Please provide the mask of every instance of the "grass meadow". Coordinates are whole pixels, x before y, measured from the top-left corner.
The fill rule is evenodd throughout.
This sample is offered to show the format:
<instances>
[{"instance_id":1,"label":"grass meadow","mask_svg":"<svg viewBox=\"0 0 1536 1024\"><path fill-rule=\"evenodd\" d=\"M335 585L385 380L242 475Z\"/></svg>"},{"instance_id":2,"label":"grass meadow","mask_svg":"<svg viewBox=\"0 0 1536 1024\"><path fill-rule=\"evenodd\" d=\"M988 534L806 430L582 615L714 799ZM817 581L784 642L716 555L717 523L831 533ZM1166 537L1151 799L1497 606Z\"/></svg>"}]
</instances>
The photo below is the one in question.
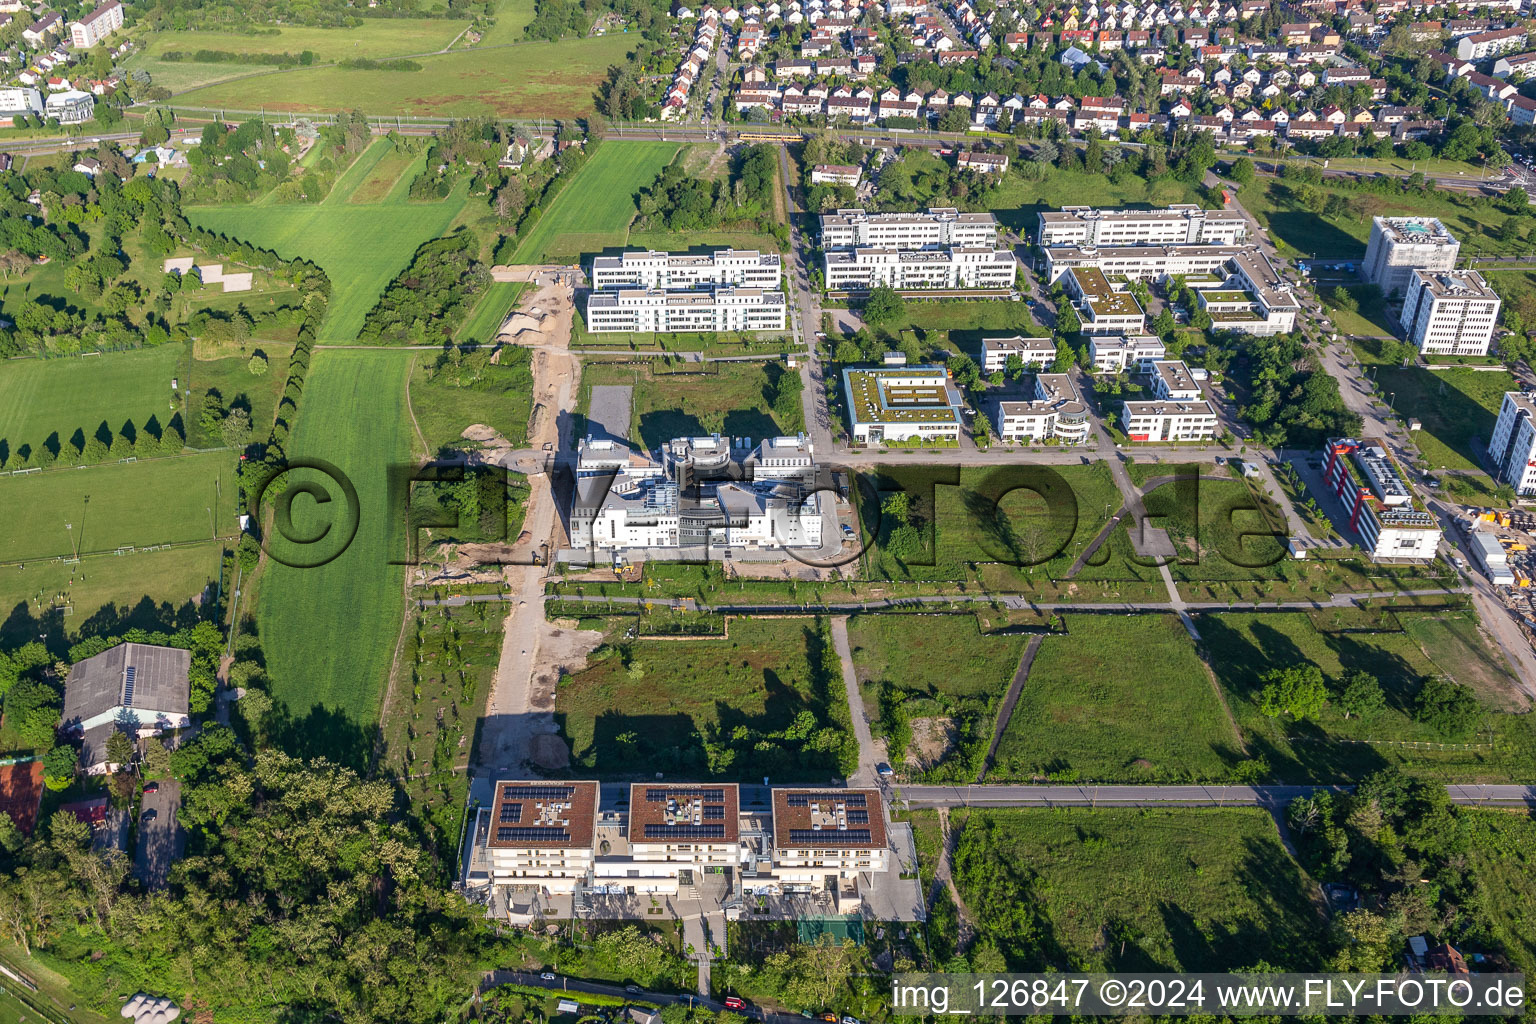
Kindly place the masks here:
<instances>
[{"instance_id":1,"label":"grass meadow","mask_svg":"<svg viewBox=\"0 0 1536 1024\"><path fill-rule=\"evenodd\" d=\"M678 143L606 140L566 187L519 246L513 262L527 264L553 261L573 262L580 254L626 245L629 225L635 215L634 194L643 186L649 184L676 156L681 147Z\"/></svg>"},{"instance_id":2,"label":"grass meadow","mask_svg":"<svg viewBox=\"0 0 1536 1024\"><path fill-rule=\"evenodd\" d=\"M329 112L339 109L362 109L376 114L520 117L579 117L591 112L593 92L611 65L623 63L636 41L619 33L553 42L522 42L513 46L477 47L415 58L423 67L421 71L357 70L334 67L302 69L191 88L177 98L186 104L221 108L302 112Z\"/></svg>"},{"instance_id":3,"label":"grass meadow","mask_svg":"<svg viewBox=\"0 0 1536 1024\"><path fill-rule=\"evenodd\" d=\"M1431 371L1420 367L1378 367L1374 374L1397 411L1420 420L1423 427L1413 435L1414 441L1432 468L1478 469L1483 466L1482 456L1491 437L1504 392L1519 389L1514 377L1509 372L1460 369Z\"/></svg>"},{"instance_id":4,"label":"grass meadow","mask_svg":"<svg viewBox=\"0 0 1536 1024\"><path fill-rule=\"evenodd\" d=\"M659 370L654 363L609 363L589 362L583 374L583 394L590 395L591 385L619 384L633 386L629 440L654 451L672 438L719 433L761 441L764 437L793 435L804 429L802 407L797 401L791 415L782 419L772 411L775 375L785 372L782 363L720 362L681 365L681 370Z\"/></svg>"},{"instance_id":5,"label":"grass meadow","mask_svg":"<svg viewBox=\"0 0 1536 1024\"><path fill-rule=\"evenodd\" d=\"M350 188L361 186L367 174L353 178L350 170L322 204L197 207L187 209L188 218L198 226L277 251L283 258L309 258L325 269L332 282L332 298L318 336L321 342L344 342L354 340L366 316L390 282L407 266L418 246L441 235L461 212L465 201L463 184L447 199L435 202L411 202L394 189L387 200L371 204L349 204ZM383 143L377 143L366 152L375 152Z\"/></svg>"},{"instance_id":6,"label":"grass meadow","mask_svg":"<svg viewBox=\"0 0 1536 1024\"><path fill-rule=\"evenodd\" d=\"M1022 635L987 636L981 633L974 614L919 615L852 615L847 626L856 675L863 686L885 682L905 691L930 695L945 694L986 697L1003 694L1017 669L1027 638Z\"/></svg>"},{"instance_id":7,"label":"grass meadow","mask_svg":"<svg viewBox=\"0 0 1536 1024\"><path fill-rule=\"evenodd\" d=\"M485 289L471 313L458 328L454 339L461 343L491 344L502 324L515 305L526 285L521 282L491 282Z\"/></svg>"},{"instance_id":8,"label":"grass meadow","mask_svg":"<svg viewBox=\"0 0 1536 1024\"><path fill-rule=\"evenodd\" d=\"M244 54L313 51L320 62L356 58L374 59L433 51L445 47L468 26L468 22L436 18L370 18L353 27L314 27L298 25L275 26L275 32L258 34L194 30L153 33L141 52L146 59L158 59L168 51L193 52L204 49ZM249 70L254 66L229 64L224 67Z\"/></svg>"},{"instance_id":9,"label":"grass meadow","mask_svg":"<svg viewBox=\"0 0 1536 1024\"><path fill-rule=\"evenodd\" d=\"M1097 782L1177 782L1224 779L1241 755L1240 744L1190 638L1177 617L1156 615L1114 616L1067 615L1067 634L1044 639L998 749L996 780L1046 777Z\"/></svg>"},{"instance_id":10,"label":"grass meadow","mask_svg":"<svg viewBox=\"0 0 1536 1024\"><path fill-rule=\"evenodd\" d=\"M153 415L164 425L171 415L171 385L185 348L177 344L120 353L51 359L15 359L6 361L0 372L0 441L8 442L11 452L26 443L36 449L55 430L66 439L79 427L90 433L104 420L116 432L129 420L139 429Z\"/></svg>"},{"instance_id":11,"label":"grass meadow","mask_svg":"<svg viewBox=\"0 0 1536 1024\"><path fill-rule=\"evenodd\" d=\"M411 354L391 351L317 351L307 378L299 420L290 450L297 457L326 459L348 475L356 488L360 507L356 536L339 557L317 568L294 568L268 560L261 583L258 605L258 622L276 699L287 702L292 712L301 715L317 704L357 726L371 727L378 719L381 696L391 665L402 616L402 568L388 563L403 553L388 516L387 468L411 455L411 425L404 401ZM294 522L304 533L318 532L324 521L309 498L294 501Z\"/></svg>"},{"instance_id":12,"label":"grass meadow","mask_svg":"<svg viewBox=\"0 0 1536 1024\"><path fill-rule=\"evenodd\" d=\"M1120 972L1221 971L1243 969L1262 961L1283 969L1312 969L1325 922L1312 898L1315 886L1285 849L1268 812L1260 809L1060 809L971 811L960 846L974 842L973 830L984 830L984 843L973 857L985 855L986 863L961 863L956 874L962 898L971 908L998 903L1002 890L1023 901L1035 915L1041 960L1063 969ZM1011 961L1012 968L1036 968L1044 964Z\"/></svg>"},{"instance_id":13,"label":"grass meadow","mask_svg":"<svg viewBox=\"0 0 1536 1024\"><path fill-rule=\"evenodd\" d=\"M426 368L437 354L426 352L416 353L410 376L410 398L412 414L431 451L458 440L465 428L477 423L491 426L515 445L524 443L532 402L531 352L527 349L505 348L500 364L485 366L482 377L470 387L460 387L447 383L448 373L429 380Z\"/></svg>"}]
</instances>

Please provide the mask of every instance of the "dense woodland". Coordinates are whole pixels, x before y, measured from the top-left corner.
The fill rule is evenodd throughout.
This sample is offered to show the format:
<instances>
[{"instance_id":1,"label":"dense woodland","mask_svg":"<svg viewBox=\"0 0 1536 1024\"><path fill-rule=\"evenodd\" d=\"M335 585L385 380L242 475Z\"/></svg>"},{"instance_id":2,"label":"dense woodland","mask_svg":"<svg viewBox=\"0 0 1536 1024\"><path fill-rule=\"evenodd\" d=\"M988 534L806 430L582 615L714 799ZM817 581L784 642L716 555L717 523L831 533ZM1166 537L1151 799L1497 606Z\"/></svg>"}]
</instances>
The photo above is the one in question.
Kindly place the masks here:
<instances>
[{"instance_id":1,"label":"dense woodland","mask_svg":"<svg viewBox=\"0 0 1536 1024\"><path fill-rule=\"evenodd\" d=\"M637 194L638 228L685 232L743 225L765 233L782 234L782 227L774 216L773 190L776 179L777 157L775 147L768 145L748 146L735 158L729 176L714 180L693 177L675 162L664 168L655 181Z\"/></svg>"},{"instance_id":2,"label":"dense woodland","mask_svg":"<svg viewBox=\"0 0 1536 1024\"><path fill-rule=\"evenodd\" d=\"M368 316L359 335L361 342L431 343L447 341L489 281L489 269L475 259L480 244L471 232L463 231L454 235L425 243L417 251L411 263L388 289Z\"/></svg>"}]
</instances>

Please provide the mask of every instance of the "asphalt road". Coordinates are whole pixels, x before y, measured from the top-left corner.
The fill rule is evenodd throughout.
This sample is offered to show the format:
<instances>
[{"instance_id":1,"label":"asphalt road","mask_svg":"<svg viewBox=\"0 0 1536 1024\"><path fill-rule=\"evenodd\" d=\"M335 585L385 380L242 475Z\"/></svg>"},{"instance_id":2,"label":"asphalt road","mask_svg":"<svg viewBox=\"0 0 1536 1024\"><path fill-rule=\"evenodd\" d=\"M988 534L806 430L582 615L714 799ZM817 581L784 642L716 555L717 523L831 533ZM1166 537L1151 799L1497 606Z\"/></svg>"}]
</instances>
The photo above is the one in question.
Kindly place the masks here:
<instances>
[{"instance_id":1,"label":"asphalt road","mask_svg":"<svg viewBox=\"0 0 1536 1024\"><path fill-rule=\"evenodd\" d=\"M579 1003L579 994L584 993L614 996L665 1005L680 1003L709 1009L717 1012L725 1009L723 1002L695 995L644 991L628 992L624 986L567 978L559 974L554 981L545 980L537 973L510 971L494 971L487 980L494 984L515 984L542 988L568 994ZM771 1012L750 1004L745 1009L733 1011L751 1019L778 1024L803 1024L803 1015Z\"/></svg>"},{"instance_id":2,"label":"asphalt road","mask_svg":"<svg viewBox=\"0 0 1536 1024\"><path fill-rule=\"evenodd\" d=\"M159 780L157 792L144 792L138 825L134 873L150 889L163 888L171 866L182 854L185 844L185 835L177 820L180 801L180 782L172 779ZM153 818L147 821L145 816L151 811L155 812Z\"/></svg>"},{"instance_id":3,"label":"asphalt road","mask_svg":"<svg viewBox=\"0 0 1536 1024\"><path fill-rule=\"evenodd\" d=\"M1353 787L1299 786L1153 786L1009 785L979 785L963 787L911 786L897 787L897 798L911 807L959 807L1013 806L1024 807L1083 806L1091 807L1192 806L1245 806L1274 807L1317 792L1347 792ZM1453 785L1446 787L1453 803L1464 805L1536 806L1536 786L1500 785Z\"/></svg>"}]
</instances>

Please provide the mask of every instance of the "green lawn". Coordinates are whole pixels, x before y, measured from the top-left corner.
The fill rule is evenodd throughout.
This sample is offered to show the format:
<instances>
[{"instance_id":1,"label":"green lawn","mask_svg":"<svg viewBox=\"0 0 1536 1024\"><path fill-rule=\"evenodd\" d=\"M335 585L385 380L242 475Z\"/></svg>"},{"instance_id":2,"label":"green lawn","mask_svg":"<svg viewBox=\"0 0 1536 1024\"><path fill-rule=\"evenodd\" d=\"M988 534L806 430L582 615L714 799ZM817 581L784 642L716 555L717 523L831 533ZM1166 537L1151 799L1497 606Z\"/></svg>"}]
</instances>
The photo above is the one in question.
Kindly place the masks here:
<instances>
[{"instance_id":1,"label":"green lawn","mask_svg":"<svg viewBox=\"0 0 1536 1024\"><path fill-rule=\"evenodd\" d=\"M1536 821L1518 812L1462 809L1459 813L1471 840L1468 845L1471 872L1477 880L1479 890L1486 898L1478 901L1477 915L1485 921L1490 932L1512 961L1513 969L1530 975L1536 968Z\"/></svg>"},{"instance_id":2,"label":"green lawn","mask_svg":"<svg viewBox=\"0 0 1536 1024\"><path fill-rule=\"evenodd\" d=\"M591 385L618 384L632 385L630 439L653 451L674 438L701 436L717 433L760 441L765 437L793 435L804 429L802 407L797 401L791 416L781 419L772 409L774 382L785 370L783 363L718 362L702 364L684 364L673 370L655 368L652 364L620 364L595 362L588 365L583 375L583 393L589 395Z\"/></svg>"},{"instance_id":3,"label":"green lawn","mask_svg":"<svg viewBox=\"0 0 1536 1024\"><path fill-rule=\"evenodd\" d=\"M388 563L404 556L403 538L396 535L388 511L387 469L412 454L411 427L404 401L412 353L381 351L317 351L307 377L291 453L297 457L325 459L351 478L360 504L355 537L339 556L318 568L294 568L268 560L260 586L258 616L274 697L287 703L294 716L309 716L291 744L350 758L371 748L371 742L356 732L377 725L380 699L391 665L402 614L402 568ZM330 522L339 534L349 518L339 503L334 513L301 496L293 502L296 531L312 536ZM293 561L312 554L273 538L272 551ZM305 480L321 480L336 503L342 500L335 485L303 472ZM327 710L311 715L315 705Z\"/></svg>"},{"instance_id":4,"label":"green lawn","mask_svg":"<svg viewBox=\"0 0 1536 1024\"><path fill-rule=\"evenodd\" d=\"M515 305L520 294L527 286L521 282L492 282L486 287L472 313L460 326L456 334L456 340L463 343L491 344L502 324Z\"/></svg>"},{"instance_id":5,"label":"green lawn","mask_svg":"<svg viewBox=\"0 0 1536 1024\"><path fill-rule=\"evenodd\" d=\"M535 13L535 5L533 0L499 0L494 13L496 24L485 32L480 45L484 46L499 45L523 41L523 31L532 20Z\"/></svg>"},{"instance_id":6,"label":"green lawn","mask_svg":"<svg viewBox=\"0 0 1536 1024\"><path fill-rule=\"evenodd\" d=\"M321 202L322 207L349 201L360 185L371 176L373 171L384 157L394 151L394 143L387 139L375 139L362 151L336 180L330 192Z\"/></svg>"},{"instance_id":7,"label":"green lawn","mask_svg":"<svg viewBox=\"0 0 1536 1024\"><path fill-rule=\"evenodd\" d=\"M107 463L86 468L58 469L0 479L0 502L8 511L0 522L0 562L68 557L74 552L110 552L125 546L144 547L238 535L233 455L226 451L153 459L129 463Z\"/></svg>"},{"instance_id":8,"label":"green lawn","mask_svg":"<svg viewBox=\"0 0 1536 1024\"><path fill-rule=\"evenodd\" d=\"M345 342L354 340L366 316L390 282L407 266L417 247L447 230L464 206L463 185L443 202L417 203L398 198L372 205L331 202L319 205L285 205L189 208L186 215L198 226L271 249L285 258L307 258L319 264L331 278L332 296L319 336L319 341Z\"/></svg>"},{"instance_id":9,"label":"green lawn","mask_svg":"<svg viewBox=\"0 0 1536 1024\"><path fill-rule=\"evenodd\" d=\"M299 53L312 50L320 62L356 58L374 59L435 51L447 46L468 25L467 21L438 18L366 18L357 26L332 28L295 25L276 26L273 33L252 34L194 30L171 31L152 34L141 53L152 60L170 51L189 53L204 49L237 53ZM242 72L260 69L254 65L227 64L222 66Z\"/></svg>"},{"instance_id":10,"label":"green lawn","mask_svg":"<svg viewBox=\"0 0 1536 1024\"><path fill-rule=\"evenodd\" d=\"M956 614L921 616L871 614L851 616L848 625L850 644L857 675L862 684L886 683L912 693L992 696L1004 693L1016 670L1027 638L1023 635L986 636L981 633L974 615Z\"/></svg>"},{"instance_id":11,"label":"green lawn","mask_svg":"<svg viewBox=\"0 0 1536 1024\"><path fill-rule=\"evenodd\" d=\"M527 42L512 46L455 50L443 55L415 58L423 67L421 71L355 70L334 67L302 69L195 88L177 97L178 102L190 105L249 110L308 112L332 112L337 109L362 109L374 114L522 117L581 117L592 110L594 90L610 66L624 62L637 40L620 33L554 42Z\"/></svg>"},{"instance_id":12,"label":"green lawn","mask_svg":"<svg viewBox=\"0 0 1536 1024\"><path fill-rule=\"evenodd\" d=\"M162 347L101 355L47 359L12 359L0 366L0 441L7 443L12 453L25 443L35 450L55 431L66 441L76 429L84 429L88 436L104 420L114 432L129 420L140 429L152 415L165 425L173 413L171 383L186 347L168 344Z\"/></svg>"},{"instance_id":13,"label":"green lawn","mask_svg":"<svg viewBox=\"0 0 1536 1024\"><path fill-rule=\"evenodd\" d=\"M995 774L998 780L1048 776L1096 782L1172 782L1222 780L1242 757L1239 741L1226 719L1194 645L1177 617L1150 615L1122 616L1069 615L1067 637L1048 636L1041 646L999 747Z\"/></svg>"},{"instance_id":14,"label":"green lawn","mask_svg":"<svg viewBox=\"0 0 1536 1024\"><path fill-rule=\"evenodd\" d=\"M1385 301L1379 294L1379 289L1355 286L1347 289L1358 304L1358 309L1354 310L1333 306L1331 302L1331 288L1322 288L1323 300L1328 303L1329 316L1340 334L1355 335L1394 335L1394 323L1385 307Z\"/></svg>"},{"instance_id":15,"label":"green lawn","mask_svg":"<svg viewBox=\"0 0 1536 1024\"><path fill-rule=\"evenodd\" d=\"M555 260L574 262L579 256L626 245L629 224L635 215L634 194L642 187L649 184L676 156L681 146L677 143L606 140L568 183L519 247L513 261L523 265Z\"/></svg>"},{"instance_id":16,"label":"green lawn","mask_svg":"<svg viewBox=\"0 0 1536 1024\"><path fill-rule=\"evenodd\" d=\"M1226 971L1244 969L1263 961L1282 969L1315 969L1324 926L1312 896L1316 887L1282 846L1272 817L1259 809L1163 809L1147 810L1064 808L1060 809L971 811L962 835L955 877L967 907L981 908L984 936L991 921L1034 917L1032 933L1009 932L994 938L1014 970L1049 966L1069 970L1124 972Z\"/></svg>"},{"instance_id":17,"label":"green lawn","mask_svg":"<svg viewBox=\"0 0 1536 1024\"><path fill-rule=\"evenodd\" d=\"M1459 743L1440 749L1445 737L1410 717L1413 701L1424 678L1438 674L1472 685L1491 709L1511 706L1496 681L1497 660L1472 628L1422 633L1414 619L1471 617L1469 612L1398 613L1375 625L1345 618L1342 612L1321 611L1316 613L1207 614L1196 617L1203 643L1252 754L1266 757L1277 780L1288 782L1345 782L1394 763L1416 774L1459 781L1528 781L1532 774L1532 716L1488 711L1475 735L1457 738L1496 747L1463 749ZM1315 722L1268 718L1259 710L1258 697L1268 670L1311 662L1334 687L1346 671L1358 669L1377 677L1389 706L1371 719L1348 718L1330 701Z\"/></svg>"},{"instance_id":18,"label":"green lawn","mask_svg":"<svg viewBox=\"0 0 1536 1024\"><path fill-rule=\"evenodd\" d=\"M830 639L814 619L732 619L727 638L691 640L642 639L599 650L585 668L560 680L555 699L555 718L572 749L573 769L586 773L665 772L679 777L824 779L839 773L837 749L849 729L846 701L834 658L826 656Z\"/></svg>"},{"instance_id":19,"label":"green lawn","mask_svg":"<svg viewBox=\"0 0 1536 1024\"><path fill-rule=\"evenodd\" d=\"M242 355L210 360L190 359L190 371L180 385L191 391L186 407L193 412L187 417L188 443L193 447L215 447L225 444L221 437L206 435L197 421L204 397L211 390L216 390L226 408L243 407L250 411L254 437L264 438L275 420L277 404L287 379L288 364L293 345L284 343L256 343L249 346L250 350L262 352L268 356L268 369L264 375L252 375L249 369L250 357Z\"/></svg>"},{"instance_id":20,"label":"green lawn","mask_svg":"<svg viewBox=\"0 0 1536 1024\"><path fill-rule=\"evenodd\" d=\"M347 198L348 202L356 204L368 204L386 201L403 181L406 189L427 158L425 150L415 154L398 149L391 144L388 149L369 171L367 177L355 187Z\"/></svg>"},{"instance_id":21,"label":"green lawn","mask_svg":"<svg viewBox=\"0 0 1536 1024\"><path fill-rule=\"evenodd\" d=\"M417 353L410 379L411 409L431 451L459 439L464 429L476 423L491 426L515 445L524 443L532 401L531 351L510 347L503 349L500 364L485 366L479 379L464 378L464 386L456 386L454 374L445 370L429 380L426 367L438 357L433 353Z\"/></svg>"},{"instance_id":22,"label":"green lawn","mask_svg":"<svg viewBox=\"0 0 1536 1024\"><path fill-rule=\"evenodd\" d=\"M1422 420L1423 427L1413 435L1415 442L1432 467L1456 469L1479 469L1505 392L1518 389L1514 377L1507 372L1464 369L1430 371L1414 365L1410 367L1378 367L1373 373L1397 413Z\"/></svg>"}]
</instances>

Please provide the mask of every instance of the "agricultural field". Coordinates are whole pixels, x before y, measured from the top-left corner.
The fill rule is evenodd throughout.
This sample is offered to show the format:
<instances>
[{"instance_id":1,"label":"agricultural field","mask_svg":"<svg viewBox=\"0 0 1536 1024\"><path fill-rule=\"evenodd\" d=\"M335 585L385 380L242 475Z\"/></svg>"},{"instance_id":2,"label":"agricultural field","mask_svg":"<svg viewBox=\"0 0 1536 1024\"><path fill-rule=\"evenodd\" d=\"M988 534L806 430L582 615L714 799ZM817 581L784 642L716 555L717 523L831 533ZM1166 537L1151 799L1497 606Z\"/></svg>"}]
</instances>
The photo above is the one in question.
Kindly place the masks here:
<instances>
[{"instance_id":1,"label":"agricultural field","mask_svg":"<svg viewBox=\"0 0 1536 1024\"><path fill-rule=\"evenodd\" d=\"M777 782L840 775L839 758L850 726L835 654L822 622L809 618L731 619L727 637L703 639L621 639L630 618L613 619L608 642L591 656L586 667L560 680L555 699L555 719L570 746L574 771L605 774L663 771L680 777L754 779L770 774Z\"/></svg>"},{"instance_id":2,"label":"agricultural field","mask_svg":"<svg viewBox=\"0 0 1536 1024\"><path fill-rule=\"evenodd\" d=\"M521 243L512 261L520 265L554 261L571 262L581 255L625 246L629 227L635 215L634 195L640 188L651 183L676 156L681 146L676 143L611 140L606 140L563 189L548 210Z\"/></svg>"},{"instance_id":3,"label":"agricultural field","mask_svg":"<svg viewBox=\"0 0 1536 1024\"><path fill-rule=\"evenodd\" d=\"M1068 614L1066 635L1044 639L1001 741L993 774L998 780L1042 778L1104 782L1175 782L1223 780L1243 757L1241 743L1187 632L1176 617L1160 615L1109 616Z\"/></svg>"},{"instance_id":4,"label":"agricultural field","mask_svg":"<svg viewBox=\"0 0 1536 1024\"><path fill-rule=\"evenodd\" d=\"M257 34L195 30L172 31L152 34L141 52L144 59L159 59L165 52L178 51L191 54L201 49L245 54L314 52L317 61L326 62L354 58L376 59L429 52L444 48L468 26L468 22L437 18L368 18L357 26L337 28L285 25ZM254 65L227 64L222 66L247 71L259 69Z\"/></svg>"},{"instance_id":5,"label":"agricultural field","mask_svg":"<svg viewBox=\"0 0 1536 1024\"><path fill-rule=\"evenodd\" d=\"M485 289L474 309L459 327L454 339L459 343L478 344L493 344L497 332L515 306L518 298L526 286L520 282L491 282Z\"/></svg>"},{"instance_id":6,"label":"agricultural field","mask_svg":"<svg viewBox=\"0 0 1536 1024\"><path fill-rule=\"evenodd\" d=\"M960 839L955 879L967 907L983 907L980 929L985 940L990 926L1011 926L1020 914L1034 923L1027 939L1010 930L995 940L1013 968L1127 972L1224 971L1245 969L1262 961L1280 969L1315 969L1326 925L1319 905L1313 902L1315 884L1285 850L1269 812L1257 809L1060 809L971 811Z\"/></svg>"},{"instance_id":7,"label":"agricultural field","mask_svg":"<svg viewBox=\"0 0 1536 1024\"><path fill-rule=\"evenodd\" d=\"M54 431L66 439L78 428L91 433L103 420L116 432L128 420L140 429L152 415L164 425L173 413L171 384L186 351L184 346L170 345L120 353L51 359L15 359L6 361L0 376L0 440L13 452L25 443L35 449Z\"/></svg>"},{"instance_id":8,"label":"agricultural field","mask_svg":"<svg viewBox=\"0 0 1536 1024\"><path fill-rule=\"evenodd\" d=\"M189 89L177 99L188 104L237 109L323 113L341 109L362 109L375 114L523 117L581 117L591 111L594 90L612 64L623 64L635 41L620 33L551 42L524 42L514 46L477 47L414 59L423 66L421 71L357 70L334 67L302 69Z\"/></svg>"},{"instance_id":9,"label":"agricultural field","mask_svg":"<svg viewBox=\"0 0 1536 1024\"><path fill-rule=\"evenodd\" d=\"M1414 365L1410 367L1378 367L1374 375L1398 412L1421 420L1423 427L1412 436L1424 457L1433 468L1479 469L1495 424L1504 392L1518 389L1514 378L1510 373L1461 369L1431 371Z\"/></svg>"},{"instance_id":10,"label":"agricultural field","mask_svg":"<svg viewBox=\"0 0 1536 1024\"><path fill-rule=\"evenodd\" d=\"M425 165L427 154L424 149L419 153L412 153L396 147L387 140L382 140L387 147L378 160L346 198L346 202L361 205L384 202L409 189L410 183Z\"/></svg>"},{"instance_id":11,"label":"agricultural field","mask_svg":"<svg viewBox=\"0 0 1536 1024\"><path fill-rule=\"evenodd\" d=\"M435 372L429 370L438 357L432 353L414 353L410 378L410 406L414 421L424 437L429 452L459 440L463 431L474 423L492 427L515 446L524 443L532 402L531 352L526 349L511 347L503 349L500 363L478 365L473 369L455 373L451 365ZM477 358L472 355L464 358L466 364Z\"/></svg>"},{"instance_id":12,"label":"agricultural field","mask_svg":"<svg viewBox=\"0 0 1536 1024\"><path fill-rule=\"evenodd\" d=\"M536 14L533 0L500 0L494 13L495 24L484 33L480 46L497 46L524 41L524 30Z\"/></svg>"},{"instance_id":13,"label":"agricultural field","mask_svg":"<svg viewBox=\"0 0 1536 1024\"><path fill-rule=\"evenodd\" d=\"M356 536L340 555L316 568L294 568L268 559L260 583L257 616L274 697L300 716L317 705L357 727L371 728L378 720L381 695L391 666L401 622L403 569L388 562L403 556L402 538L392 535L385 468L411 456L411 427L405 399L411 354L385 351L334 350L317 352L307 376L299 419L290 449L294 456L327 460L352 479L359 501ZM329 518L312 502L302 499L293 502L296 534L313 536L329 521L339 532L348 520L340 510ZM273 539L273 551L293 561L313 554ZM335 483L318 479L334 496Z\"/></svg>"},{"instance_id":14,"label":"agricultural field","mask_svg":"<svg viewBox=\"0 0 1536 1024\"><path fill-rule=\"evenodd\" d=\"M1418 775L1462 781L1528 781L1536 750L1530 714L1502 713L1517 704L1506 691L1497 653L1487 650L1472 621L1427 630L1417 619L1471 620L1472 612L1389 612L1366 619L1359 613L1319 611L1315 613L1207 614L1196 617L1204 651L1221 684L1250 754L1266 758L1276 779L1291 783L1352 781L1391 764ZM1330 688L1330 700L1313 721L1265 717L1258 704L1268 671L1308 663L1318 666ZM1438 675L1471 686L1485 709L1480 722L1464 737L1447 737L1412 717L1413 703L1425 679ZM1345 717L1335 700L1342 676L1353 669L1375 676L1385 696L1386 707L1368 717Z\"/></svg>"},{"instance_id":15,"label":"agricultural field","mask_svg":"<svg viewBox=\"0 0 1536 1024\"><path fill-rule=\"evenodd\" d=\"M612 384L633 386L629 440L657 452L660 445L675 438L699 436L717 433L759 441L765 437L792 435L804 429L802 404L797 399L789 416L781 417L773 411L775 384L781 374L787 372L782 363L717 362L702 364L682 364L676 369L660 369L653 363L589 363L583 374L583 395L590 396L590 386Z\"/></svg>"},{"instance_id":16,"label":"agricultural field","mask_svg":"<svg viewBox=\"0 0 1536 1024\"><path fill-rule=\"evenodd\" d=\"M465 202L463 185L444 201L423 203L410 202L396 191L385 201L374 204L349 204L340 186L321 205L210 206L189 208L186 215L195 225L277 251L284 258L307 258L320 265L330 277L333 295L317 338L322 342L346 342L355 339L365 318L389 284L407 266L419 245L441 235L461 212Z\"/></svg>"},{"instance_id":17,"label":"agricultural field","mask_svg":"<svg viewBox=\"0 0 1536 1024\"><path fill-rule=\"evenodd\" d=\"M0 563L66 557L79 553L111 552L124 547L147 547L232 537L238 534L237 488L234 477L234 457L225 451L39 472L0 479L0 503L8 510L0 525Z\"/></svg>"}]
</instances>

